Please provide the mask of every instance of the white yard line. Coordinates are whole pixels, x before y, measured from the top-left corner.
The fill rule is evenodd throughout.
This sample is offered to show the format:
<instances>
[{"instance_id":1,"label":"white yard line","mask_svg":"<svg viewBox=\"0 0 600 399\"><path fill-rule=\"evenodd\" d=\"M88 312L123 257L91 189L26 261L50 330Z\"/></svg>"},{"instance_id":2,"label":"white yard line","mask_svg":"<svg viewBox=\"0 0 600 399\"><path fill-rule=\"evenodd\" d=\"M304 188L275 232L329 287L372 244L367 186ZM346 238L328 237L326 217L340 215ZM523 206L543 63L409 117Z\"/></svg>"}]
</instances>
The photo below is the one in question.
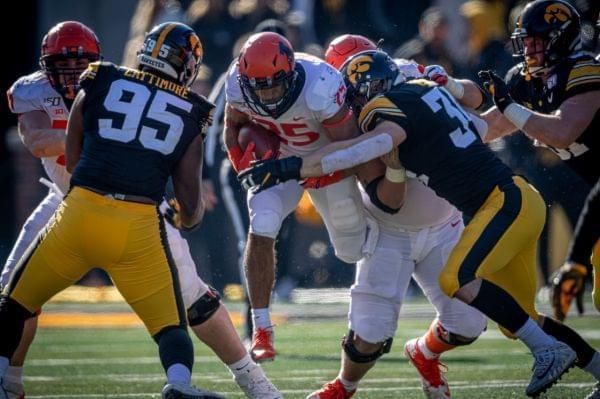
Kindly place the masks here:
<instances>
[{"instance_id":1,"label":"white yard line","mask_svg":"<svg viewBox=\"0 0 600 399\"><path fill-rule=\"evenodd\" d=\"M32 399L47 399L51 398L55 399L70 398L136 398L140 397L151 398L158 398L160 394L154 393L134 393L128 394L123 393L119 394L85 394L61 395L57 394L49 395L28 395L27 398ZM455 381L452 388L454 391L487 388L506 388L525 387L530 381L522 380L503 381L499 380L481 384L467 384L466 381L464 385L458 384L462 381ZM421 386L413 387L361 387L359 392L385 392L408 391L421 391ZM561 383L559 387L580 388L591 388L595 383ZM280 390L284 394L296 394L309 393L310 389L294 389L290 390ZM243 397L243 393L237 391L232 392L220 392L222 395Z\"/></svg>"}]
</instances>

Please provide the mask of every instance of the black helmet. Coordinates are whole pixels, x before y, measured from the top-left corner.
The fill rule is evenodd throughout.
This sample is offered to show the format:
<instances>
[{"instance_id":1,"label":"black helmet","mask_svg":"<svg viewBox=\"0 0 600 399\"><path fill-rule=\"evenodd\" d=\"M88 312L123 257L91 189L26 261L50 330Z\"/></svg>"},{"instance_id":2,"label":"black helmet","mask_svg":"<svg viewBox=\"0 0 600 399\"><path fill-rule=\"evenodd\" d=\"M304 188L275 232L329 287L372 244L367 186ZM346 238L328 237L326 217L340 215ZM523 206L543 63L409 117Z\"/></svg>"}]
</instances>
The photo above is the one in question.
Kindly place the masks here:
<instances>
[{"instance_id":1,"label":"black helmet","mask_svg":"<svg viewBox=\"0 0 600 399\"><path fill-rule=\"evenodd\" d=\"M138 68L147 67L173 78L182 85L189 86L193 83L202 62L203 52L202 45L194 30L185 24L174 22L166 22L154 27L151 31L146 34L142 48L138 53Z\"/></svg>"},{"instance_id":2,"label":"black helmet","mask_svg":"<svg viewBox=\"0 0 600 399\"><path fill-rule=\"evenodd\" d=\"M514 31L511 36L513 47L513 56L518 58L523 64L523 72L535 75L547 73L550 69L579 48L580 44L580 17L576 9L567 2L559 0L536 0L526 5L520 14ZM527 37L539 38L545 41L544 58L544 65L533 68L528 68L525 58L523 40Z\"/></svg>"},{"instance_id":3,"label":"black helmet","mask_svg":"<svg viewBox=\"0 0 600 399\"><path fill-rule=\"evenodd\" d=\"M386 53L380 50L368 50L356 54L346 60L340 69L345 81L347 88L347 101L352 107L355 113L359 113L363 106L371 99L377 95L386 92L391 88L399 74L398 67L392 58Z\"/></svg>"}]
</instances>

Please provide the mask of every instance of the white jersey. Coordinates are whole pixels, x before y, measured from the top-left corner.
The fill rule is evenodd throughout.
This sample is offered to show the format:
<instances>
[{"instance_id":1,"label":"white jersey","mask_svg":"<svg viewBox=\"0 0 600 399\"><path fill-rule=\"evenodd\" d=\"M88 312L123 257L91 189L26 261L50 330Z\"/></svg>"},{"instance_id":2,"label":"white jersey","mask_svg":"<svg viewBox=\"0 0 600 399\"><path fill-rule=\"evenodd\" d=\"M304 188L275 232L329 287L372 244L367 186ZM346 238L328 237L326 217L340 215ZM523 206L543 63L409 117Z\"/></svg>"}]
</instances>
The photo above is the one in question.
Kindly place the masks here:
<instances>
[{"instance_id":1,"label":"white jersey","mask_svg":"<svg viewBox=\"0 0 600 399\"><path fill-rule=\"evenodd\" d=\"M51 121L51 127L57 129L66 129L69 111L61 95L54 89L43 71L38 71L28 75L24 76L18 79L8 91L9 103L12 113L21 114L32 111L42 111L46 112ZM65 194L69 188L71 175L66 171L64 154L60 156L48 157L41 158L42 163L48 176L58 187Z\"/></svg>"},{"instance_id":2,"label":"white jersey","mask_svg":"<svg viewBox=\"0 0 600 399\"><path fill-rule=\"evenodd\" d=\"M415 178L408 178L406 184L406 194L403 206L396 214L390 214L383 211L374 205L370 200L368 194L361 190L364 205L368 212L375 218L382 228L386 228L392 230L413 231L443 224L457 212L455 208L444 199L437 196L433 190L426 186Z\"/></svg>"},{"instance_id":3,"label":"white jersey","mask_svg":"<svg viewBox=\"0 0 600 399\"><path fill-rule=\"evenodd\" d=\"M281 140L280 149L283 155L293 155L302 156L311 153L331 142L330 141L321 123L337 114L344 104L346 89L343 79L340 73L324 61L304 53L296 53L296 69L299 73L298 80L303 86L298 96L286 112L277 118L257 114L248 107L244 100L238 80L238 63L233 63L229 69L226 84L226 101L238 110L250 116L252 120L277 134Z\"/></svg>"}]
</instances>

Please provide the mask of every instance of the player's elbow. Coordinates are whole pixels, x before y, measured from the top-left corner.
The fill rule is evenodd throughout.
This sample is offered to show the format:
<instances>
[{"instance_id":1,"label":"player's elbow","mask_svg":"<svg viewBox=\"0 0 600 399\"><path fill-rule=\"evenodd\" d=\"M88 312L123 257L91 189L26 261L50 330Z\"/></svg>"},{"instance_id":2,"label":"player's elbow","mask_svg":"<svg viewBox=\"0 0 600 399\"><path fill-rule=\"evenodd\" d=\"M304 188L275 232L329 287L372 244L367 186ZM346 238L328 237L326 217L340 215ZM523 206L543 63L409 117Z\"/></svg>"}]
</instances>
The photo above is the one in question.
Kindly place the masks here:
<instances>
[{"instance_id":1,"label":"player's elbow","mask_svg":"<svg viewBox=\"0 0 600 399\"><path fill-rule=\"evenodd\" d=\"M180 213L181 221L182 225L185 229L190 230L194 228L200 224L202 220L205 210L205 205L204 200L200 199L193 204L184 206L184 205L180 203L181 208Z\"/></svg>"}]
</instances>

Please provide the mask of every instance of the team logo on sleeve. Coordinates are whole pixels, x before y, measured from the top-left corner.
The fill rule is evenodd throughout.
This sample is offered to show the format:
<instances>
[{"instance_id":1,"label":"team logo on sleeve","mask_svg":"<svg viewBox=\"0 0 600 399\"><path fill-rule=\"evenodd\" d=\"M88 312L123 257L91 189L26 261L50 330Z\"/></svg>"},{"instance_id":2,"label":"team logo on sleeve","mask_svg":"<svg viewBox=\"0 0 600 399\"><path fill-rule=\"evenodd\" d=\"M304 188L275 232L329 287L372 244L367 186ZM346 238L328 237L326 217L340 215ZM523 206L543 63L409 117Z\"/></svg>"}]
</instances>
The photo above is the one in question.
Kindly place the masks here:
<instances>
[{"instance_id":1,"label":"team logo on sleeve","mask_svg":"<svg viewBox=\"0 0 600 399\"><path fill-rule=\"evenodd\" d=\"M546 7L544 16L544 20L551 25L557 24L561 24L571 19L571 12L568 7L562 4L558 3L554 3Z\"/></svg>"}]
</instances>

